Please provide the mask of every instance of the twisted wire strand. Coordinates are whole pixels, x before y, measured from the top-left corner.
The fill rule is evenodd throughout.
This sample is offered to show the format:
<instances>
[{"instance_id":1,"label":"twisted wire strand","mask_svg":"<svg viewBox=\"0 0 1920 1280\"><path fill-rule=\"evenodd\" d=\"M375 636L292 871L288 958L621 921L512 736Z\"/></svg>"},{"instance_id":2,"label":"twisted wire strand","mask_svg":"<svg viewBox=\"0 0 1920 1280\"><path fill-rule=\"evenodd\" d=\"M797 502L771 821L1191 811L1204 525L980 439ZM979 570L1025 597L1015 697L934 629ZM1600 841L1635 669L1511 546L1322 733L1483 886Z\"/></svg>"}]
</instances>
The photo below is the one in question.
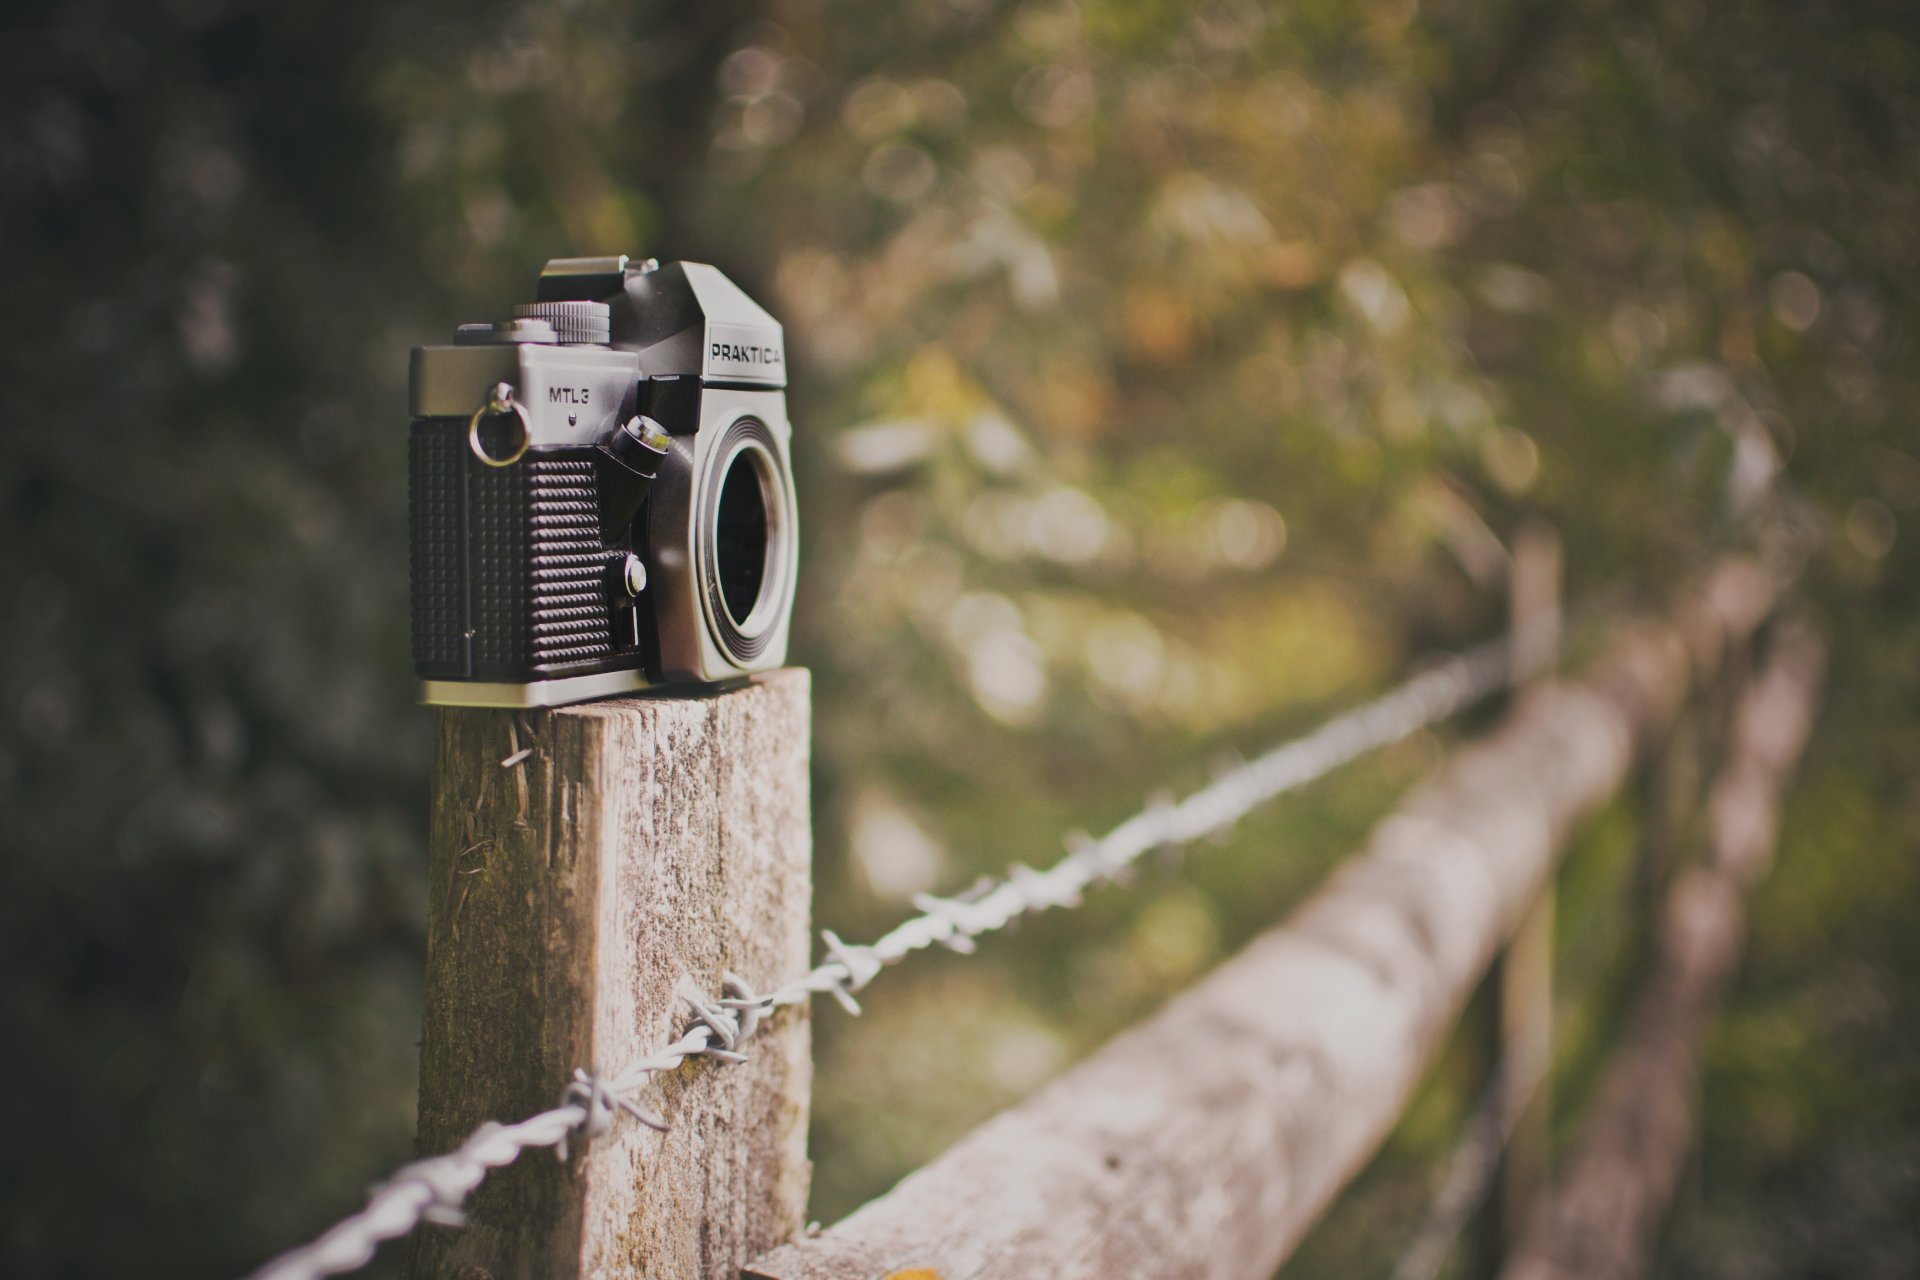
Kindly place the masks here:
<instances>
[{"instance_id":1,"label":"twisted wire strand","mask_svg":"<svg viewBox=\"0 0 1920 1280\"><path fill-rule=\"evenodd\" d=\"M1162 795L1101 837L1071 836L1069 853L1044 871L1017 864L999 881L989 877L955 897L916 896L918 912L870 944L848 944L829 929L822 932L826 959L808 972L762 994L737 975L726 974L720 999L687 998L689 1024L677 1040L605 1077L578 1068L555 1107L511 1125L487 1121L453 1152L406 1165L372 1192L365 1207L314 1240L265 1264L249 1280L316 1280L362 1268L381 1242L405 1235L423 1221L459 1225L465 1198L494 1168L511 1163L529 1148L553 1148L565 1160L573 1139L588 1139L610 1130L622 1113L663 1132L668 1125L628 1096L652 1078L698 1056L744 1062L740 1047L772 1011L826 994L857 1016L857 994L884 968L934 944L971 954L977 938L1039 911L1077 905L1088 888L1116 878L1154 850L1177 848L1224 830L1261 804L1308 784L1361 755L1392 744L1526 677L1543 656L1525 629L1451 656L1379 697L1228 770L1178 803Z\"/></svg>"},{"instance_id":2,"label":"twisted wire strand","mask_svg":"<svg viewBox=\"0 0 1920 1280\"><path fill-rule=\"evenodd\" d=\"M558 1105L513 1124L484 1122L455 1151L406 1165L372 1191L364 1207L307 1244L279 1256L253 1273L252 1280L311 1280L358 1270L370 1262L380 1243L406 1235L423 1221L462 1226L462 1204L492 1169L513 1163L526 1149L554 1147L565 1160L570 1139L579 1134L591 1137L609 1129L622 1110L651 1127L665 1130L666 1124L623 1096L655 1073L675 1069L688 1058L710 1053L714 1031L705 1024L693 1026L675 1042L631 1064L611 1080L577 1069Z\"/></svg>"}]
</instances>

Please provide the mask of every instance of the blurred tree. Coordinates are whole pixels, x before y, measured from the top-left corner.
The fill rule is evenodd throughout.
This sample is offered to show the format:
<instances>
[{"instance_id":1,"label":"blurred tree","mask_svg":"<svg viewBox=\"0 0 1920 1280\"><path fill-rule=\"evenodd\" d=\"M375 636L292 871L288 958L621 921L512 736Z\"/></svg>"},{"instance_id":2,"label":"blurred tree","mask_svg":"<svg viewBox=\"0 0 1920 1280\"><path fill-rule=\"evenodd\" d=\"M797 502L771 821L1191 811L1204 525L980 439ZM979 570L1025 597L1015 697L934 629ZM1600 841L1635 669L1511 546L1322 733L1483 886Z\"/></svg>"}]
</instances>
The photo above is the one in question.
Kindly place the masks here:
<instances>
[{"instance_id":1,"label":"blurred tree","mask_svg":"<svg viewBox=\"0 0 1920 1280\"><path fill-rule=\"evenodd\" d=\"M0 880L7 1130L17 1158L0 1175L0 1273L238 1273L356 1200L368 1179L409 1155L424 906L419 830L427 742L405 661L404 350L505 305L548 252L687 236L679 186L702 153L714 68L736 6L435 4L44 4L6 17L0 225L14 275L6 324L8 429L0 440L0 790L8 817Z\"/></svg>"}]
</instances>

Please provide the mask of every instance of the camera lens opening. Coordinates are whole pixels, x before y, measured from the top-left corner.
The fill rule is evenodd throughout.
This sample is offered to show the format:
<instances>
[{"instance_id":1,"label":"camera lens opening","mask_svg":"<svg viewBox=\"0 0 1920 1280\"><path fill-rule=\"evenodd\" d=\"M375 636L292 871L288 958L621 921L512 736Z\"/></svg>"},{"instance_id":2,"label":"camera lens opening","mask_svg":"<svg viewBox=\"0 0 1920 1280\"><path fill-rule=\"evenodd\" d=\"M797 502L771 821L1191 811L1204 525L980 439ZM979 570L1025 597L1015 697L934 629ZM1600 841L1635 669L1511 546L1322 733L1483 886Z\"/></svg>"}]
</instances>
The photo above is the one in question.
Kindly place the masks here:
<instances>
[{"instance_id":1,"label":"camera lens opening","mask_svg":"<svg viewBox=\"0 0 1920 1280\"><path fill-rule=\"evenodd\" d=\"M737 627L752 614L768 575L771 546L768 485L765 454L751 447L741 449L730 458L720 489L715 528L715 567L723 604Z\"/></svg>"},{"instance_id":2,"label":"camera lens opening","mask_svg":"<svg viewBox=\"0 0 1920 1280\"><path fill-rule=\"evenodd\" d=\"M701 484L695 554L709 635L730 663L752 670L784 632L781 625L791 605L795 530L791 482L779 456L781 448L769 428L757 418L742 416L722 433Z\"/></svg>"}]
</instances>

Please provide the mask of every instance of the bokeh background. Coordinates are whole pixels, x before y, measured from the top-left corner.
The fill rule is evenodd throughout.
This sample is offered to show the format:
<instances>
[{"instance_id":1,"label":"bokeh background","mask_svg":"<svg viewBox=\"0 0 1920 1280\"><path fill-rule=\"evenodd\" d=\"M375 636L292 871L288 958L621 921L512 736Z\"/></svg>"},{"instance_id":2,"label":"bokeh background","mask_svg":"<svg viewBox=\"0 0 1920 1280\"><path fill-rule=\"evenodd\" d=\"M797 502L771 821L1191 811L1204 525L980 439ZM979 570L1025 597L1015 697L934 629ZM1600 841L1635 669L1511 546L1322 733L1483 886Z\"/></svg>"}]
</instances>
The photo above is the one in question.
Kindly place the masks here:
<instances>
[{"instance_id":1,"label":"bokeh background","mask_svg":"<svg viewBox=\"0 0 1920 1280\"><path fill-rule=\"evenodd\" d=\"M410 1156L421 980L427 724L407 668L403 442L407 350L524 297L546 256L619 251L717 262L787 322L805 549L796 659L816 671L817 922L860 938L895 920L911 894L1057 853L1063 832L1115 822L1153 789L1197 784L1224 750L1249 750L1501 623L1500 541L1531 517L1563 531L1572 594L1612 585L1643 598L1726 541L1776 463L1824 537L1802 588L1835 639L1831 686L1734 1002L1707 1055L1705 1145L1658 1264L1675 1277L1920 1273L1920 618L1920 330L1920 55L1903 5L1542 0L1026 0L561 0L22 2L0 16L0 237L6 268L0 543L0 1275L240 1273L356 1206L366 1185ZM819 1011L815 1217L832 1220L1191 981L1303 895L1445 745L1429 734L1276 806L1185 867L1029 925L968 961L937 954L876 982L863 1020ZM1562 888L1563 1111L1572 1116L1632 981L1644 914L1622 909L1643 819L1632 795L1581 837ZM1457 1053L1288 1274L1384 1275L1430 1192L1475 1081Z\"/></svg>"}]
</instances>

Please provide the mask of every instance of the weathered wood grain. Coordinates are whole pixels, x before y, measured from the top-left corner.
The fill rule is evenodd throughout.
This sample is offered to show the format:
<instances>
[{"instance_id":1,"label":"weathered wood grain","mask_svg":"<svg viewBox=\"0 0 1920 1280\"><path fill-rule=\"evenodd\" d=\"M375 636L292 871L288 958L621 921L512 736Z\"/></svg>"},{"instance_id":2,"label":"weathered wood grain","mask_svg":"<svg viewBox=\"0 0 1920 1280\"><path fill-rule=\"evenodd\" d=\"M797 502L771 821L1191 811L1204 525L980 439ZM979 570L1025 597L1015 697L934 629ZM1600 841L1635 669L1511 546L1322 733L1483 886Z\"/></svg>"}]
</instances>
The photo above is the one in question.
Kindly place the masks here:
<instances>
[{"instance_id":1,"label":"weathered wood grain","mask_svg":"<svg viewBox=\"0 0 1920 1280\"><path fill-rule=\"evenodd\" d=\"M1495 951L1545 884L1564 833L1619 786L1637 747L1675 711L1697 664L1706 671L1757 623L1771 603L1771 580L1750 563L1723 564L1664 621L1647 621L1619 636L1584 682L1547 684L1522 696L1495 733L1458 754L1375 830L1367 847L1297 912L1163 1010L821 1236L776 1250L746 1270L762 1280L865 1280L920 1269L948 1280L988 1277L1267 1277L1384 1137Z\"/></svg>"},{"instance_id":2,"label":"weathered wood grain","mask_svg":"<svg viewBox=\"0 0 1920 1280\"><path fill-rule=\"evenodd\" d=\"M446 1151L487 1118L514 1119L554 1105L576 1066L610 1073L668 1041L685 1019L679 991L717 995L726 969L763 988L807 967L810 860L808 769L809 685L805 671L784 671L727 691L606 701L539 713L437 709L426 1008L421 1063L420 1151ZM809 1180L805 1149L811 1067L807 1010L785 1008L753 1038L745 1065L698 1059L654 1080L638 1100L673 1124L666 1135L625 1121L564 1163L541 1151L493 1174L470 1199L468 1226L422 1228L407 1267L412 1280L542 1280L733 1276L746 1259L793 1234L802 1223Z\"/></svg>"},{"instance_id":3,"label":"weathered wood grain","mask_svg":"<svg viewBox=\"0 0 1920 1280\"><path fill-rule=\"evenodd\" d=\"M1737 964L1744 931L1744 897L1770 866L1782 792L1810 728L1822 670L1822 647L1806 632L1788 632L1738 703L1729 742L1730 758L1708 797L1708 858L1678 876L1669 896L1653 965L1588 1114L1572 1160L1534 1216L1502 1273L1503 1280L1623 1280L1645 1273L1651 1248L1694 1143L1699 1047Z\"/></svg>"}]
</instances>

